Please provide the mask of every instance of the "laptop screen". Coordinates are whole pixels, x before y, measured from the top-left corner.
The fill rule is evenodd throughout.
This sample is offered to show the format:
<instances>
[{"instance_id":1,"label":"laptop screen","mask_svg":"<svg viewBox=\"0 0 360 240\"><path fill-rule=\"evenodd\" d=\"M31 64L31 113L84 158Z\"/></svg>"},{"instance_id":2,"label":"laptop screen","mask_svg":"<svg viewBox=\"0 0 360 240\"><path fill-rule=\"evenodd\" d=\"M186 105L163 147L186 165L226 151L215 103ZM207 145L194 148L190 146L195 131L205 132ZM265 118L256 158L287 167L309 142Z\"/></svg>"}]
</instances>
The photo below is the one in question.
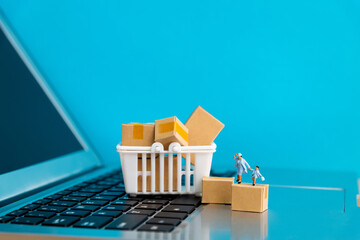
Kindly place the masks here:
<instances>
[{"instance_id":1,"label":"laptop screen","mask_svg":"<svg viewBox=\"0 0 360 240\"><path fill-rule=\"evenodd\" d=\"M22 168L39 163L83 149L80 143L40 86L0 28L0 136L0 174L7 173Z\"/></svg>"}]
</instances>

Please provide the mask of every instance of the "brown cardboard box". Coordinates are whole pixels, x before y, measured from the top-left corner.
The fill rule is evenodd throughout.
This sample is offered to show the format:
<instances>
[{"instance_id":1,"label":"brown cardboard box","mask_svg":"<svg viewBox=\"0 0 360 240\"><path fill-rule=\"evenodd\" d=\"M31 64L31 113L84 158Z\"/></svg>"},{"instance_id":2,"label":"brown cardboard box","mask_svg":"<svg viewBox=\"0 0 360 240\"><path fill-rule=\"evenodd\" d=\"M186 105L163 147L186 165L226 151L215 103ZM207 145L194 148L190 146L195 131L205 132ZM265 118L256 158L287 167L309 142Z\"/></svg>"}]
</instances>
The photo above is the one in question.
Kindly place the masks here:
<instances>
[{"instance_id":1,"label":"brown cardboard box","mask_svg":"<svg viewBox=\"0 0 360 240\"><path fill-rule=\"evenodd\" d=\"M232 184L232 210L235 210L251 212L263 212L268 209L268 205L269 185L265 184L258 184L254 186L251 184L247 184L241 183L243 184Z\"/></svg>"},{"instance_id":2,"label":"brown cardboard box","mask_svg":"<svg viewBox=\"0 0 360 240\"><path fill-rule=\"evenodd\" d=\"M131 123L127 124L122 124L122 145L125 146L151 146L154 142L154 128L155 130L154 124L142 124Z\"/></svg>"},{"instance_id":3,"label":"brown cardboard box","mask_svg":"<svg viewBox=\"0 0 360 240\"><path fill-rule=\"evenodd\" d=\"M160 191L160 160L158 156L155 160L155 191ZM168 191L169 187L168 178L169 180L168 167L168 158L166 155L164 158L164 191ZM176 191L177 189L177 158L175 155L173 158L173 190ZM147 176L146 186L146 190L151 192L151 176ZM142 175L138 176L138 191L142 191ZM146 161L146 167L147 171L151 171L151 159L147 158ZM138 159L138 171L142 171L142 159Z\"/></svg>"},{"instance_id":4,"label":"brown cardboard box","mask_svg":"<svg viewBox=\"0 0 360 240\"><path fill-rule=\"evenodd\" d=\"M173 142L177 142L181 144L179 145L187 146L189 138L188 137L188 130L186 126L182 124L178 118L176 117L165 118L167 119L156 120L155 123L155 141L163 144L165 149L168 149L169 145Z\"/></svg>"},{"instance_id":5,"label":"brown cardboard box","mask_svg":"<svg viewBox=\"0 0 360 240\"><path fill-rule=\"evenodd\" d=\"M224 128L224 124L222 123L209 113L200 106L198 106L194 111L184 125L189 129L189 146L193 146L210 145L215 139L220 132ZM191 162L194 166L195 161L193 153L191 158Z\"/></svg>"},{"instance_id":6,"label":"brown cardboard box","mask_svg":"<svg viewBox=\"0 0 360 240\"><path fill-rule=\"evenodd\" d=\"M203 177L202 199L202 203L212 203L227 204L231 204L231 197L232 185L234 182L234 177L229 178L215 177Z\"/></svg>"}]
</instances>

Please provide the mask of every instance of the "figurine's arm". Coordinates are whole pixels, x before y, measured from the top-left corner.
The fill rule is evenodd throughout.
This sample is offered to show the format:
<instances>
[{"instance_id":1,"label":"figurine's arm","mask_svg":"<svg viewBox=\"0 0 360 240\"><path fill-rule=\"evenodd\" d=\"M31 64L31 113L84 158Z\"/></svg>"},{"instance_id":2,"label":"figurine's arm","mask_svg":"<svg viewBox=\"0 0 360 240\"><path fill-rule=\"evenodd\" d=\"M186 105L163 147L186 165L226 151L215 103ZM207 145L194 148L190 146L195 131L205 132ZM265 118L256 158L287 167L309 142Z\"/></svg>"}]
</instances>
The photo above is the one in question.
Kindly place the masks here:
<instances>
[{"instance_id":1,"label":"figurine's arm","mask_svg":"<svg viewBox=\"0 0 360 240\"><path fill-rule=\"evenodd\" d=\"M259 174L260 176L262 181L265 181L265 179L261 173L260 172L259 170Z\"/></svg>"},{"instance_id":2,"label":"figurine's arm","mask_svg":"<svg viewBox=\"0 0 360 240\"><path fill-rule=\"evenodd\" d=\"M245 164L250 171L252 171L251 167L250 166L246 160L244 158Z\"/></svg>"}]
</instances>

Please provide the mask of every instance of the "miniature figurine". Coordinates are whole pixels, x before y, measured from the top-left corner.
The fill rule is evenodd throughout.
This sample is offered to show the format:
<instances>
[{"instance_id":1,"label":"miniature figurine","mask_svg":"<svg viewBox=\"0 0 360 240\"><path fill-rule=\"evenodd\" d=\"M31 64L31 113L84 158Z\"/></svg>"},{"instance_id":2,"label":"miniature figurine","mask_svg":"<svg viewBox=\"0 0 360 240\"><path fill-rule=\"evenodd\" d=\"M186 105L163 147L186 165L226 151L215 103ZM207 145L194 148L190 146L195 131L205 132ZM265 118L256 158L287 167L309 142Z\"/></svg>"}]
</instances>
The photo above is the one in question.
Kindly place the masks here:
<instances>
[{"instance_id":1,"label":"miniature figurine","mask_svg":"<svg viewBox=\"0 0 360 240\"><path fill-rule=\"evenodd\" d=\"M241 178L243 173L247 173L247 168L248 168L250 172L252 170L250 166L244 158L242 158L242 154L240 153L236 154L235 153L234 157L233 157L236 162L235 161L234 167L238 168L237 169L237 183L240 184L241 182Z\"/></svg>"},{"instance_id":2,"label":"miniature figurine","mask_svg":"<svg viewBox=\"0 0 360 240\"><path fill-rule=\"evenodd\" d=\"M265 179L261 174L259 170L259 166L256 166L252 173L253 186L255 186L256 180L257 178L261 177L261 180L264 181Z\"/></svg>"}]
</instances>

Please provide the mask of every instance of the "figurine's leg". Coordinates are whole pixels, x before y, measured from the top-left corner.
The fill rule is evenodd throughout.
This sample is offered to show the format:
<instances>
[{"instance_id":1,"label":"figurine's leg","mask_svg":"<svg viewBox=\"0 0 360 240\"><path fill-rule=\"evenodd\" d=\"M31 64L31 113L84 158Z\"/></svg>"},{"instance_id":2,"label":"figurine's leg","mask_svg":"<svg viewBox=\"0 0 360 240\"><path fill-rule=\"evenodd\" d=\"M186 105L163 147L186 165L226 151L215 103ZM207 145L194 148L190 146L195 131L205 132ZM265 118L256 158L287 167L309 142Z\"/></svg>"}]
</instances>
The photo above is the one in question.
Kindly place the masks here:
<instances>
[{"instance_id":1,"label":"figurine's leg","mask_svg":"<svg viewBox=\"0 0 360 240\"><path fill-rule=\"evenodd\" d=\"M241 175L237 175L238 179L237 183L238 182L240 185L241 181Z\"/></svg>"},{"instance_id":2,"label":"figurine's leg","mask_svg":"<svg viewBox=\"0 0 360 240\"><path fill-rule=\"evenodd\" d=\"M253 186L255 186L256 180L256 178L254 177L252 178L253 182Z\"/></svg>"}]
</instances>

